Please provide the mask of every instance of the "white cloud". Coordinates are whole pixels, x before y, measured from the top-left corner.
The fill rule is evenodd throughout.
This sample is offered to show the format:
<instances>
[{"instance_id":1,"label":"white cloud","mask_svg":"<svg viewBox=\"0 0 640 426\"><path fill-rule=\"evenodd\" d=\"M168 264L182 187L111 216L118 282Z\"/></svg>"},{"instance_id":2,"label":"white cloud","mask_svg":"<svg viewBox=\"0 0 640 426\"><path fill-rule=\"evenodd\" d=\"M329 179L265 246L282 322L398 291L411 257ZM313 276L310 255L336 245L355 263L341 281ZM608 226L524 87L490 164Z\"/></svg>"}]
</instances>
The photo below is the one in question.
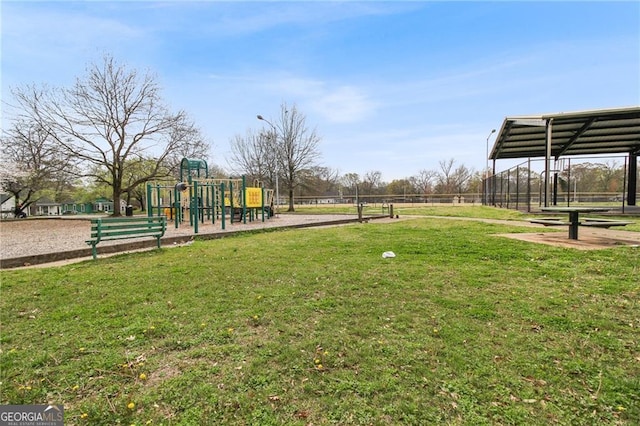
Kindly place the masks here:
<instances>
[{"instance_id":1,"label":"white cloud","mask_svg":"<svg viewBox=\"0 0 640 426\"><path fill-rule=\"evenodd\" d=\"M328 121L336 123L349 123L361 121L366 118L375 110L376 106L361 90L352 86L341 86L327 92L311 101L311 104L318 113L325 117Z\"/></svg>"},{"instance_id":2,"label":"white cloud","mask_svg":"<svg viewBox=\"0 0 640 426\"><path fill-rule=\"evenodd\" d=\"M298 27L303 28L318 27L328 23L344 21L360 17L390 15L402 13L424 6L419 3L403 2L337 2L317 1L295 2L217 2L205 1L199 9L198 3L188 3L191 7L186 11L185 16L194 11L207 15L206 25L191 28L195 31L218 36L245 36L249 34L259 33L279 27ZM183 3L178 1L176 13L182 16Z\"/></svg>"},{"instance_id":3,"label":"white cloud","mask_svg":"<svg viewBox=\"0 0 640 426\"><path fill-rule=\"evenodd\" d=\"M333 85L333 83L310 78L291 76L266 76L261 81L265 83L261 89L282 96L287 100L293 99L296 103L305 105L309 114L317 115L319 119L325 120L330 123L352 123L361 121L371 116L379 104L369 96L366 88L348 84Z\"/></svg>"}]
</instances>

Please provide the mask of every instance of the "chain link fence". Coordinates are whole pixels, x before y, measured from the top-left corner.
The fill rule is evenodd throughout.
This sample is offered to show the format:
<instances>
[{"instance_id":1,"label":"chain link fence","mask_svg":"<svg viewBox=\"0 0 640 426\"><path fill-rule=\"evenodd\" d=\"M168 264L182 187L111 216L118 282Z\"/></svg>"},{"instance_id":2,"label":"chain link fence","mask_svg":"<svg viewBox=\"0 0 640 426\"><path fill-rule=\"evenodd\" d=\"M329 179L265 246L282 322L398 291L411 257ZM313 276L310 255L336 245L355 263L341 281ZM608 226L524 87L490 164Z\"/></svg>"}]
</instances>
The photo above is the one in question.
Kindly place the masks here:
<instances>
[{"instance_id":1,"label":"chain link fence","mask_svg":"<svg viewBox=\"0 0 640 426\"><path fill-rule=\"evenodd\" d=\"M545 160L529 160L487 178L483 180L482 204L530 212L544 206L600 205L620 206L623 212L630 200L633 206L638 198L637 185L629 181L630 164L627 157L590 157L588 158L570 158L553 161L550 167L549 176L545 176ZM636 170L635 183L638 179L637 166L630 170ZM629 191L629 183L635 187L635 191ZM545 192L545 185L549 186Z\"/></svg>"}]
</instances>

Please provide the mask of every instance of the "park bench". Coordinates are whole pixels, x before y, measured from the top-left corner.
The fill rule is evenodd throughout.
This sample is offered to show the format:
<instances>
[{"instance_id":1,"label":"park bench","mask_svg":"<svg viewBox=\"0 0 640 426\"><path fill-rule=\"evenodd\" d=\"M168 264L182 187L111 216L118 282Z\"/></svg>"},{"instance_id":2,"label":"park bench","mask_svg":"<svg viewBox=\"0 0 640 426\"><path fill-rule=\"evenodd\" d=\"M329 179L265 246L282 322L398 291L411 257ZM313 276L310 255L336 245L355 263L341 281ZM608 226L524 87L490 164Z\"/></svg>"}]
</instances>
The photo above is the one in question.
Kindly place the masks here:
<instances>
[{"instance_id":1,"label":"park bench","mask_svg":"<svg viewBox=\"0 0 640 426\"><path fill-rule=\"evenodd\" d=\"M586 226L603 228L607 228L615 226L624 226L629 225L635 223L633 222L616 220L612 219L589 218L579 224L582 226Z\"/></svg>"},{"instance_id":2,"label":"park bench","mask_svg":"<svg viewBox=\"0 0 640 426\"><path fill-rule=\"evenodd\" d=\"M132 217L120 218L116 217L110 218L99 218L91 220L91 239L85 242L92 246L92 251L93 259L97 259L97 244L103 241L125 239L136 238L148 236L156 238L158 249L161 245L161 238L164 234L166 230L166 216L160 216L158 217Z\"/></svg>"},{"instance_id":3,"label":"park bench","mask_svg":"<svg viewBox=\"0 0 640 426\"><path fill-rule=\"evenodd\" d=\"M571 222L565 221L559 218L536 218L534 219L529 219L529 222L532 223L541 224L545 226L567 226L571 224Z\"/></svg>"}]
</instances>

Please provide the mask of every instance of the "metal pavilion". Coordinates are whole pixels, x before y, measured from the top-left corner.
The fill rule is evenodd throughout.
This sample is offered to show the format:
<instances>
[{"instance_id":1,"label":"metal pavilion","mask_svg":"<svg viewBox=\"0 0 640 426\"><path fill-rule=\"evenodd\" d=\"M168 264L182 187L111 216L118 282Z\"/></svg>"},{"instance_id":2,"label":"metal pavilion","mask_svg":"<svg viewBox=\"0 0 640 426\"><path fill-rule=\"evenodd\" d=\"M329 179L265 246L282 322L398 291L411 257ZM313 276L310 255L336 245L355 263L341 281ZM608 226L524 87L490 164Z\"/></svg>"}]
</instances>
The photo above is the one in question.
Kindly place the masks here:
<instances>
[{"instance_id":1,"label":"metal pavilion","mask_svg":"<svg viewBox=\"0 0 640 426\"><path fill-rule=\"evenodd\" d=\"M640 107L591 110L583 111L525 116L505 117L489 155L489 159L493 160L492 171L496 175L496 159L545 158L544 187L544 206L548 207L550 198L547 194L552 192L550 188L550 175L554 172L552 162L565 157L604 154L627 154L628 161L626 197L628 206L636 206L637 178L637 166L640 153Z\"/></svg>"}]
</instances>

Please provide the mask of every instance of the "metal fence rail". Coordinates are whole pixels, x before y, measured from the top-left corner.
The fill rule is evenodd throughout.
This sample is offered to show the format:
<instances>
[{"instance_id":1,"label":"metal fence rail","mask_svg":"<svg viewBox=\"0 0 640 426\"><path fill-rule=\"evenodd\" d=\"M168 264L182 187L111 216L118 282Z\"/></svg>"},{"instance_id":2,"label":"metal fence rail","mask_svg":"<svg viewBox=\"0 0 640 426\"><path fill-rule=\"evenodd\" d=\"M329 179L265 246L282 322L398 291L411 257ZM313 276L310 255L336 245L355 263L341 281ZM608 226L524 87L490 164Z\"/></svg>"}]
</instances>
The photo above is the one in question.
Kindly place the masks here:
<instances>
[{"instance_id":1,"label":"metal fence rail","mask_svg":"<svg viewBox=\"0 0 640 426\"><path fill-rule=\"evenodd\" d=\"M628 183L627 179L628 165L624 157L624 164L616 169L608 165L612 172L617 174L611 185L617 187L615 191L578 191L582 184L574 172L586 164L595 165L602 164L593 161L600 159L613 160L621 157L599 157L583 159L569 159L556 161L550 171L549 179L545 179L545 173L544 160L529 160L496 174L483 179L483 186L482 204L530 212L544 206L567 206L584 204L599 205L597 204L619 205L624 211L628 196ZM549 181L549 188L545 191L545 181ZM638 194L636 190L634 200L638 198Z\"/></svg>"}]
</instances>

